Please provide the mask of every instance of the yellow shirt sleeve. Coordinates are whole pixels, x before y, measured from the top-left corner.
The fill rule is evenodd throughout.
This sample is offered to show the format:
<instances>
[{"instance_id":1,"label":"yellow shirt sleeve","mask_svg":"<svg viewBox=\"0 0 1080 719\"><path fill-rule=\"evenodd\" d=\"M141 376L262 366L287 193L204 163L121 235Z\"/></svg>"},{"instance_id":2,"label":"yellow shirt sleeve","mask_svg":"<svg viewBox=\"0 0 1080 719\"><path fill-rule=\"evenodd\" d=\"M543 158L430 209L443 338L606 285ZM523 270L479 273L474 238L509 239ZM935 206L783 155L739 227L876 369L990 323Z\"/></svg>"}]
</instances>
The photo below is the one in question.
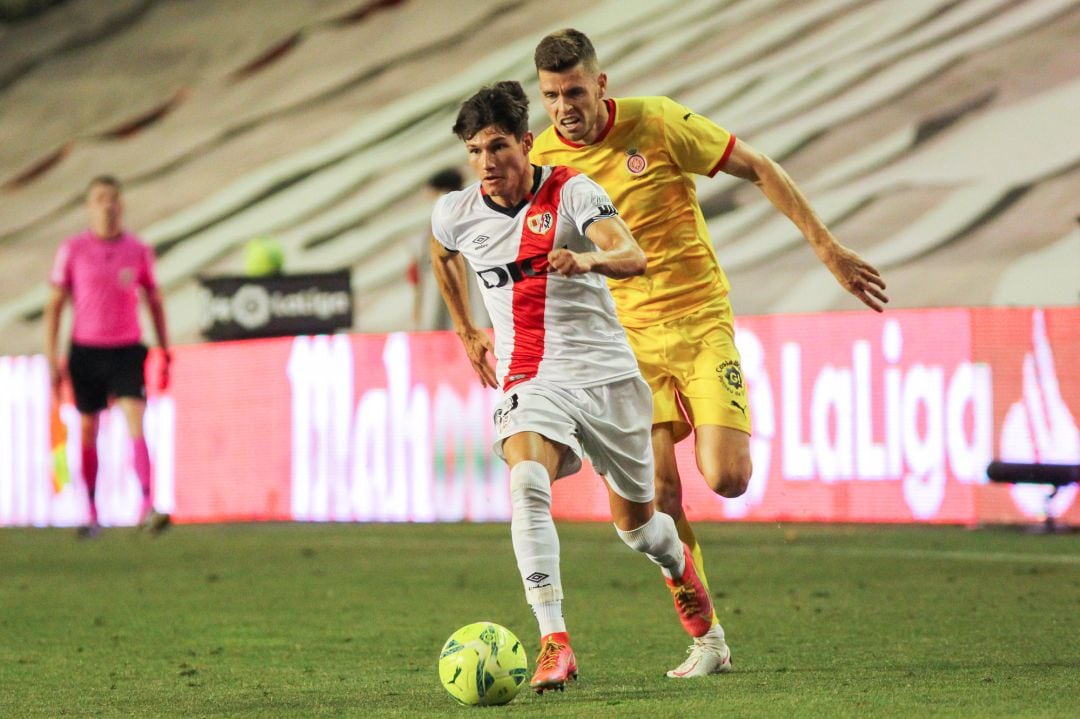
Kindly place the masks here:
<instances>
[{"instance_id":1,"label":"yellow shirt sleeve","mask_svg":"<svg viewBox=\"0 0 1080 719\"><path fill-rule=\"evenodd\" d=\"M662 111L666 145L674 161L682 170L702 175L713 176L724 165L734 146L735 137L727 130L706 117L699 115L682 105L668 98L662 98Z\"/></svg>"}]
</instances>

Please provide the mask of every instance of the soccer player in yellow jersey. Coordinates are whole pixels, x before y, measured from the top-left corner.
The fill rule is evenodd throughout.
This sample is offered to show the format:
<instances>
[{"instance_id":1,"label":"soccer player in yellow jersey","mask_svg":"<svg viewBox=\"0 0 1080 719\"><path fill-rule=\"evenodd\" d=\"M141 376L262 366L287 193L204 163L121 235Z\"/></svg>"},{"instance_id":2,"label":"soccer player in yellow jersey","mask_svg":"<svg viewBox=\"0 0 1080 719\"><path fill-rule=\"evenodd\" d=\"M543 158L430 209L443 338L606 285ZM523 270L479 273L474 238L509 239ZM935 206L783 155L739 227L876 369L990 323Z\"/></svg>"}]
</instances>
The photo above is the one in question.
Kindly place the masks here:
<instances>
[{"instance_id":1,"label":"soccer player in yellow jersey","mask_svg":"<svg viewBox=\"0 0 1080 719\"><path fill-rule=\"evenodd\" d=\"M578 30L566 29L548 35L538 44L534 56L543 103L552 125L536 137L531 154L532 163L566 165L586 173L604 187L647 256L647 271L643 276L609 281L619 315L654 399L652 442L655 458L656 504L675 519L681 539L691 548L700 576L705 579L700 548L682 509L682 491L675 458L675 444L694 432L697 464L711 490L729 499L744 494L751 475L749 406L735 343L728 280L719 264L696 195L694 176L723 172L753 182L779 211L791 220L841 285L874 311L883 310L885 284L876 268L836 240L787 173L775 162L713 122L666 97L605 98L607 78L600 70L591 40ZM682 665L668 673L668 677L685 678L721 673L730 669L730 652L715 613L711 632L695 641Z\"/></svg>"}]
</instances>

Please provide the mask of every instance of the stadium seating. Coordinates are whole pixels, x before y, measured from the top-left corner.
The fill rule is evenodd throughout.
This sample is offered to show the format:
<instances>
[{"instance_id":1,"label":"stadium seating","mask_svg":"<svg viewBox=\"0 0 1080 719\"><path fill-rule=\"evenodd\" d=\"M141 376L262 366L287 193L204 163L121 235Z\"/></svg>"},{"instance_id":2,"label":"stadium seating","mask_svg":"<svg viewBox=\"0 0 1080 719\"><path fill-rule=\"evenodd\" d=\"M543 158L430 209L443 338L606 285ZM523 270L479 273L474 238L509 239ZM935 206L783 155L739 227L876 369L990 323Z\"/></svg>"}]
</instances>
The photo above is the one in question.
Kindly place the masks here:
<instances>
[{"instance_id":1,"label":"stadium seating","mask_svg":"<svg viewBox=\"0 0 1080 719\"><path fill-rule=\"evenodd\" d=\"M457 104L481 84L518 78L535 97L531 51L542 34L563 26L579 27L596 41L614 95L669 94L784 163L841 240L879 264L897 307L985 304L1076 304L1080 293L1080 234L1075 228L1080 181L1080 136L1073 129L1080 105L1073 46L1080 31L1080 3L1075 0L914 0L897 4L852 0L615 0L589 4L560 0L444 4L435 0L323 0L260 4L257 14L248 3L163 3L70 1L30 21L0 27L0 340L5 354L40 352L44 279L56 244L83 224L80 194L90 176L109 171L125 180L129 224L157 247L175 342L199 341L198 274L239 272L242 244L256 234L275 234L285 248L287 271L315 271L350 266L358 296L358 331L408 329L412 310L404 277L411 244L426 230L429 208L419 190L433 170L463 162L464 154L450 130ZM718 253L730 276L737 313L855 309L795 232L753 189L723 175L698 183ZM535 127L543 127L543 112L534 101Z\"/></svg>"}]
</instances>

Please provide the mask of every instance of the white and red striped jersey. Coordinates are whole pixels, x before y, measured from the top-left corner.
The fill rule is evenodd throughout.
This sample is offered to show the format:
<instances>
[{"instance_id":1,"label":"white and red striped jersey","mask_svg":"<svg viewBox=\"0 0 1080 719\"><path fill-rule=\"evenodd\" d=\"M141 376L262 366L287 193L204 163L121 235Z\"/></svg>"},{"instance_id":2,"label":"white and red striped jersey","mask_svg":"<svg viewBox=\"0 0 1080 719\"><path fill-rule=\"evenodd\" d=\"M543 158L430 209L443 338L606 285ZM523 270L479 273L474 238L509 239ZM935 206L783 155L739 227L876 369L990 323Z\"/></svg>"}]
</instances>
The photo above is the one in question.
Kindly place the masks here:
<instances>
[{"instance_id":1,"label":"white and red striped jersey","mask_svg":"<svg viewBox=\"0 0 1080 719\"><path fill-rule=\"evenodd\" d=\"M563 166L534 167L533 191L515 208L503 208L484 195L479 183L441 197L433 209L432 230L434 237L448 249L462 254L478 277L484 302L493 323L495 336L496 376L504 389L535 377L567 388L593 387L637 375L640 370L619 322L605 276L593 273L564 277L550 270L546 254L560 246L579 253L598 249L584 234L590 223L616 215L616 210L606 192L587 176Z\"/></svg>"}]
</instances>

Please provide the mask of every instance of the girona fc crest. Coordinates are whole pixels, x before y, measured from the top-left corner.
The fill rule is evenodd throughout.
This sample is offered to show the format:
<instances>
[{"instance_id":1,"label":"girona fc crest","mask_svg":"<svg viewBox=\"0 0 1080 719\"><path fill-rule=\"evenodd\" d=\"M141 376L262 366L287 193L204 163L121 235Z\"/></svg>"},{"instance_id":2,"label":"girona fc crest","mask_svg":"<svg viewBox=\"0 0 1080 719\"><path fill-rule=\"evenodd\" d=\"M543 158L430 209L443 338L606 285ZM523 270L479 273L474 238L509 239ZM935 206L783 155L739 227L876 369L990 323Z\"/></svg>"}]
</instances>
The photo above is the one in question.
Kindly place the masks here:
<instances>
[{"instance_id":1,"label":"girona fc crest","mask_svg":"<svg viewBox=\"0 0 1080 719\"><path fill-rule=\"evenodd\" d=\"M640 154L637 148L631 148L626 151L627 156L626 165L628 171L632 174L637 175L643 173L647 166L647 162L643 155Z\"/></svg>"},{"instance_id":2,"label":"girona fc crest","mask_svg":"<svg viewBox=\"0 0 1080 719\"><path fill-rule=\"evenodd\" d=\"M544 212L535 214L527 218L527 222L529 229L534 233L543 235L552 227L554 218L551 212Z\"/></svg>"}]
</instances>

